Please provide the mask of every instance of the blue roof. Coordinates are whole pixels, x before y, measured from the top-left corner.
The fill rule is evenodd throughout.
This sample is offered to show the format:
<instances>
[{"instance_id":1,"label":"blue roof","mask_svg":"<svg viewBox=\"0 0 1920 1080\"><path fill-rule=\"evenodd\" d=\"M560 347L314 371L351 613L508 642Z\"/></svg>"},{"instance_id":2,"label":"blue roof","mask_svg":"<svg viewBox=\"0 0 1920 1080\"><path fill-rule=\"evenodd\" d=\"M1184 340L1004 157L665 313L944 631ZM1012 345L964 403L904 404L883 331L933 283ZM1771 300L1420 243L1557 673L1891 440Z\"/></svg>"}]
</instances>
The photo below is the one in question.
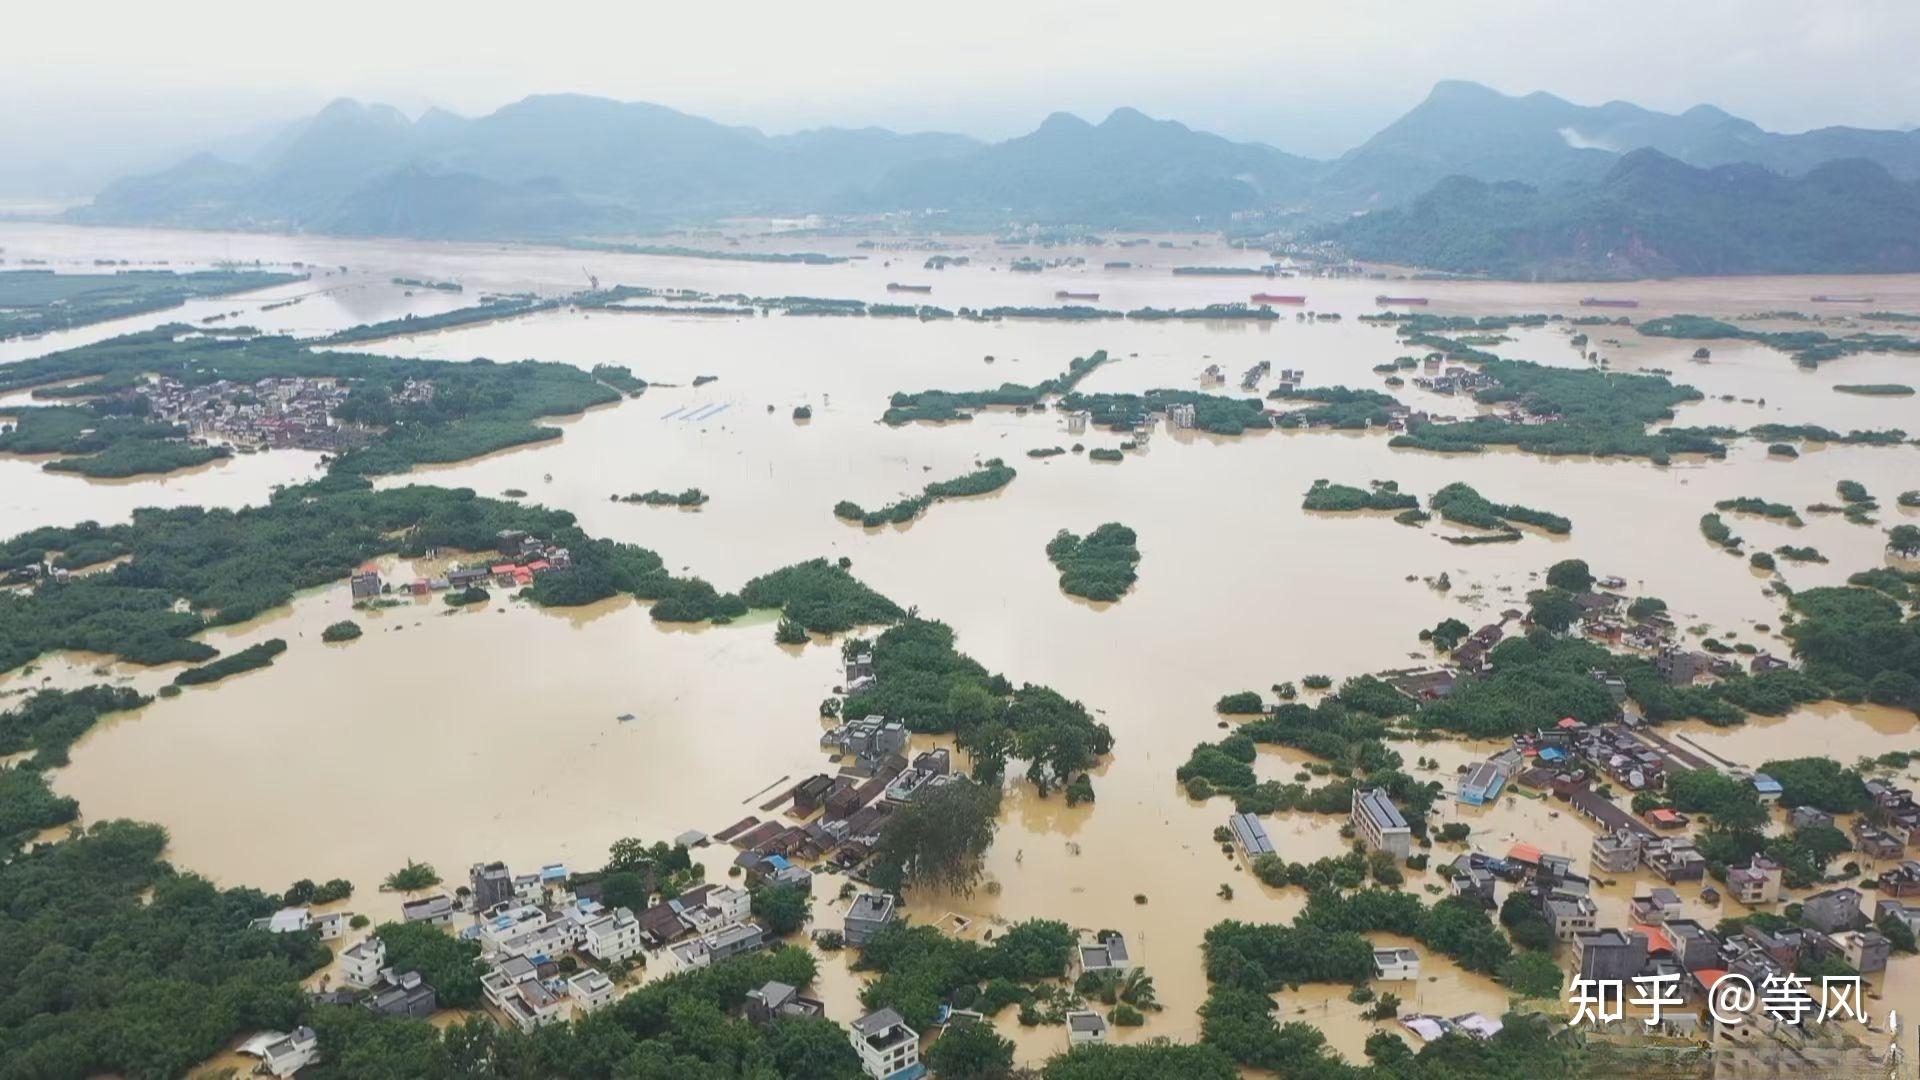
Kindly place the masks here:
<instances>
[{"instance_id":1,"label":"blue roof","mask_svg":"<svg viewBox=\"0 0 1920 1080\"><path fill-rule=\"evenodd\" d=\"M772 867L776 871L787 869L790 864L786 857L775 854L765 856L763 860L764 864Z\"/></svg>"},{"instance_id":2,"label":"blue roof","mask_svg":"<svg viewBox=\"0 0 1920 1080\"><path fill-rule=\"evenodd\" d=\"M1778 781L1765 774L1755 774L1752 779L1752 783L1756 790L1767 793L1778 793L1782 791L1782 786Z\"/></svg>"},{"instance_id":3,"label":"blue roof","mask_svg":"<svg viewBox=\"0 0 1920 1080\"><path fill-rule=\"evenodd\" d=\"M1544 761L1551 761L1563 759L1567 756L1564 751L1557 747L1543 747L1539 752L1539 758Z\"/></svg>"}]
</instances>

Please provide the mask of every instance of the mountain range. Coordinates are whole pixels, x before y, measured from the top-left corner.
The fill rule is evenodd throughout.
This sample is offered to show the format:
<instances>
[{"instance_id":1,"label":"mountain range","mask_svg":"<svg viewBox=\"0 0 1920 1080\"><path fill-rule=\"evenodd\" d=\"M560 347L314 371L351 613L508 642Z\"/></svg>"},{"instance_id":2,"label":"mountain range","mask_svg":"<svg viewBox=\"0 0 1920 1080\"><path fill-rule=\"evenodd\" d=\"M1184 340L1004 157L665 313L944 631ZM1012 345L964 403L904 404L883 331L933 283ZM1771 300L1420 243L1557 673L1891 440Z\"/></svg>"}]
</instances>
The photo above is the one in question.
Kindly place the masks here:
<instances>
[{"instance_id":1,"label":"mountain range","mask_svg":"<svg viewBox=\"0 0 1920 1080\"><path fill-rule=\"evenodd\" d=\"M1405 115L1338 159L1320 162L1257 143L1233 141L1122 107L1097 124L1060 112L1026 135L991 144L954 134L828 129L773 136L652 105L573 95L533 96L474 119L432 109L415 120L384 106L340 100L233 159L200 154L164 171L118 180L68 216L82 222L473 239L555 239L642 232L731 216L930 211L954 229L1030 223L1108 228L1231 228L1327 236L1369 257L1503 273L1572 272L1577 265L1623 273L1755 272L1777 264L1813 270L1804 244L1774 260L1763 251L1785 225L1713 247L1708 230L1683 228L1688 221L1739 224L1744 200L1789 199L1805 222L1859 218L1861 240L1909 220L1920 175L1920 133L1835 127L1780 135L1706 105L1669 115L1621 102L1584 107L1541 92L1515 98L1470 82L1447 81ZM1819 256L1819 269L1879 269L1900 261L1901 243L1881 240L1854 260L1837 241ZM1553 238L1591 246L1626 239L1641 249L1629 258L1557 250ZM1523 213L1532 232L1490 231L1500 213ZM1823 200L1873 196L1845 213L1822 211ZM1416 235L1435 221L1445 223L1446 236Z\"/></svg>"}]
</instances>

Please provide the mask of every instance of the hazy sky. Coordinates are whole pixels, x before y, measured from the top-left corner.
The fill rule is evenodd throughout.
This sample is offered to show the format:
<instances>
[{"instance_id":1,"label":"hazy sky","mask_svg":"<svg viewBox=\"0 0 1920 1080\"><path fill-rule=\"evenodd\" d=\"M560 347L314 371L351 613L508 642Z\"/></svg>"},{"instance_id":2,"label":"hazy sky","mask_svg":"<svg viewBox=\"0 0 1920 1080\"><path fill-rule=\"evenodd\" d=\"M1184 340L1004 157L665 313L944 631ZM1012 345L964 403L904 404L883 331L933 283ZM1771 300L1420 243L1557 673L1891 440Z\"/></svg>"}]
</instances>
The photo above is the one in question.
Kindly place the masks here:
<instances>
[{"instance_id":1,"label":"hazy sky","mask_svg":"<svg viewBox=\"0 0 1920 1080\"><path fill-rule=\"evenodd\" d=\"M1835 123L1898 128L1920 123L1920 3L1915 0L1594 0L1590 2L1401 0L1192 0L1118 3L1068 0L978 0L940 5L894 0L651 2L344 0L291 6L229 0L96 0L92 3L7 5L0 48L0 171L58 162L83 173L174 153L300 114L342 95L387 102L414 113L431 104L477 114L533 92L571 91L653 102L774 132L827 123L961 131L992 139L1024 132L1054 109L1096 117L1123 103L1237 138L1257 139L1312 156L1335 156L1417 102L1438 78L1472 78L1508 92L1546 90L1585 104L1619 98L1670 111L1707 101L1781 131Z\"/></svg>"}]
</instances>

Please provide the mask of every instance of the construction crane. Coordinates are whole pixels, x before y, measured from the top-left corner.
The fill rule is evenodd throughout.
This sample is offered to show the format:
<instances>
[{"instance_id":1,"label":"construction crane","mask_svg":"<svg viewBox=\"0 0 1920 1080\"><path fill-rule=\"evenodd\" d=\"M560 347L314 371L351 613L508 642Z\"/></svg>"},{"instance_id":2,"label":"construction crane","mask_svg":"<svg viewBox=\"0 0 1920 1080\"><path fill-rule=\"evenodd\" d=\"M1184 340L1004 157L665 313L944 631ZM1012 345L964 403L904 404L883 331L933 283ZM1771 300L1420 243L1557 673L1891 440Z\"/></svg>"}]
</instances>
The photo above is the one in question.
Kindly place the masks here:
<instances>
[{"instance_id":1,"label":"construction crane","mask_svg":"<svg viewBox=\"0 0 1920 1080\"><path fill-rule=\"evenodd\" d=\"M589 280L591 290L595 292L600 291L600 286L599 279L583 266L582 270Z\"/></svg>"}]
</instances>

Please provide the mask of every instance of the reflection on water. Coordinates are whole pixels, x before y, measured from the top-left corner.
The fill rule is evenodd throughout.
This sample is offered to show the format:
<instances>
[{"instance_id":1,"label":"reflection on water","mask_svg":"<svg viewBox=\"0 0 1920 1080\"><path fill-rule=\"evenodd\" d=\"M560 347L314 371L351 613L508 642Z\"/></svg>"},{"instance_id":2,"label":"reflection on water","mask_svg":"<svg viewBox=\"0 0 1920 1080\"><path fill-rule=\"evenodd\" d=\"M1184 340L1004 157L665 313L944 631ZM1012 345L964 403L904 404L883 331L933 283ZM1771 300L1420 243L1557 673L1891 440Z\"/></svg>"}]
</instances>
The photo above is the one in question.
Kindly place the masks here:
<instances>
[{"instance_id":1,"label":"reflection on water","mask_svg":"<svg viewBox=\"0 0 1920 1080\"><path fill-rule=\"evenodd\" d=\"M1357 323L1380 283L1307 281L1311 307L1345 313L1341 324L979 323L862 319L688 318L565 312L378 344L399 355L623 364L655 384L643 396L564 422L560 441L431 470L418 479L567 508L589 532L643 544L724 588L800 558L843 556L876 589L956 626L964 651L1016 680L1046 683L1094 708L1117 735L1116 756L1095 775L1096 804L1074 809L1013 786L984 887L969 897L915 897L916 919L960 911L983 924L1041 916L1126 932L1169 1007L1120 1039L1194 1034L1205 987L1197 946L1212 921L1290 919L1305 895L1262 887L1210 839L1231 807L1187 800L1172 777L1194 743L1220 735L1211 705L1224 692L1402 665L1422 627L1517 605L1547 563L1576 556L1670 602L1680 623L1778 650L1779 601L1748 566L1702 540L1696 521L1716 500L1751 494L1804 507L1856 478L1882 499L1884 524L1915 518L1891 497L1914 484L1914 450L1834 446L1783 463L1744 443L1725 461L1644 462L1393 452L1382 435L1275 432L1237 439L1165 431L1117 467L1095 467L1081 455L1029 460L1033 447L1118 444L1103 431L1070 436L1052 414L987 413L968 423L890 429L876 422L891 391L1037 382L1098 347L1118 358L1086 380L1090 392L1195 386L1202 367L1306 367L1310 385L1379 386L1371 368L1400 352L1390 331ZM277 889L298 877L353 879L356 909L390 915L399 903L372 886L410 857L453 871L481 858L594 865L614 838L716 829L750 812L753 792L822 769L815 705L836 682L837 642L780 650L764 617L724 628L662 628L632 601L548 614L497 598L487 610L452 614L435 601L358 615L369 633L348 646L321 647L319 629L349 613L344 584L305 595L289 610L207 636L224 650L278 635L293 645L270 669L120 716L83 741L56 783L93 817L136 816L168 825L175 861L227 881ZM264 258L349 266L366 289L264 313L259 325L314 333L367 318L453 306L441 295L373 299L392 275L461 279L469 290L577 289L581 254L530 248L4 226L0 240L24 257ZM1771 350L1729 345L1692 365L1693 346L1603 329L1592 336L1616 369L1667 367L1711 398L1680 409L1679 424L1791 422L1920 430L1914 401L1834 394L1832 382L1902 381L1889 358L1851 357L1809 374ZM0 532L84 518L121 521L138 504L259 502L273 485L313 474L312 459L276 452L192 474L105 488L0 459ZM1305 514L1300 496L1319 477L1350 483L1385 478L1423 496L1463 478L1491 497L1571 517L1571 536L1462 548L1382 516ZM990 248L969 268L933 276L939 304L1044 303L1059 286L1102 291L1102 306L1185 305L1237 298L1246 284L1171 277L1161 269L1015 277ZM1911 714L1824 706L1727 730L1688 725L1685 734L1744 764L1809 752L1851 757L1920 745ZM592 254L602 280L778 295L885 297L882 258L832 268L709 263ZM1920 278L1699 281L1634 285L1642 318L1669 311L1740 312L1798 306L1818 291L1872 292L1889 307L1920 310ZM1042 549L1053 533L1115 520L1139 532L1140 582L1122 603L1095 608L1062 595ZM1833 561L1782 570L1794 588L1831 584L1883 560L1881 530L1814 515L1800 528L1735 518L1751 546L1816 545ZM1494 851L1522 838L1584 861L1593 829L1561 804L1514 794L1490 809L1438 808ZM873 505L1003 456L1021 475L995 497L942 502L907 529L852 528L830 514L841 498ZM1422 282L1436 312L1576 311L1583 287ZM1500 1010L1503 989L1429 956L1421 985L1386 988L1435 1011ZM1283 994L1282 1017L1312 1020L1352 1059L1372 1027L1337 987ZM1338 819L1284 814L1269 823L1283 856L1300 861L1341 851ZM92 681L103 658L84 656L0 678L0 691ZM1556 329L1518 332L1503 354L1565 365L1582 362ZM713 497L698 514L609 502L614 493L688 487ZM1442 782L1491 744L1403 745L1406 758L1438 757ZM856 979L833 957L821 977L835 1017L853 1014ZM1028 1061L1065 1047L1061 1031L1008 1025ZM1597 889L1604 921L1621 922L1638 877ZM1914 961L1898 961L1888 997L1920 1008ZM109 665L109 676L155 688L172 673ZM1408 403L1464 415L1472 406L1406 388ZM1289 776L1299 759L1269 750L1261 774ZM1240 252L1180 253L1178 262L1242 260ZM1445 571L1454 589L1439 592L1419 580ZM51 347L9 343L1 360ZM1716 919L1687 888L1689 915ZM823 913L839 881L821 878Z\"/></svg>"}]
</instances>

